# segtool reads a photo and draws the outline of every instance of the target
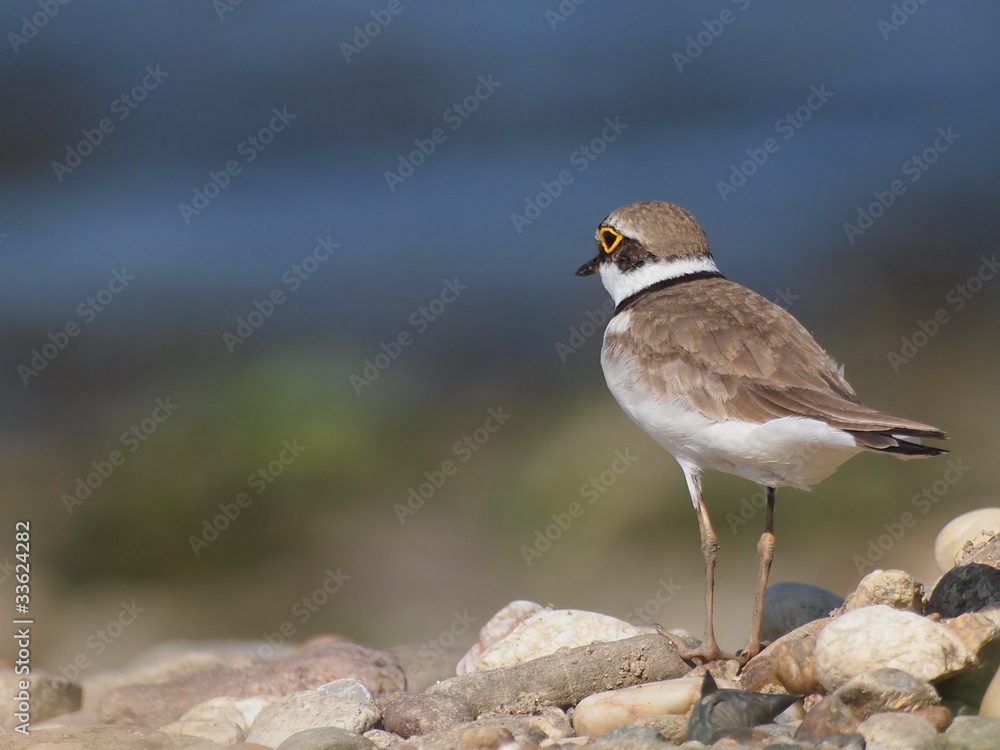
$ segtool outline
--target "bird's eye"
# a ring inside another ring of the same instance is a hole
[[[623,236],[615,230],[609,227],[604,227],[599,230],[600,241],[603,249],[607,254],[611,254],[623,240]]]

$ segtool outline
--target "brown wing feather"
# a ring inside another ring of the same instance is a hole
[[[892,433],[940,438],[946,435],[932,426],[888,415],[863,405],[832,360],[795,318],[782,308],[751,291],[725,279],[706,279],[663,290],[637,302],[630,310],[632,317],[629,334],[609,334],[607,342],[613,353],[618,343],[635,352],[640,365],[650,376],[650,386],[663,394],[682,398],[710,418],[763,422],[788,415],[817,418],[846,431],[886,435],[859,442],[875,449],[888,448]]]

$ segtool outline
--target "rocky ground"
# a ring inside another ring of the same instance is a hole
[[[887,748],[895,750],[991,750],[1000,744],[1000,509],[985,509],[957,518],[939,535],[934,552],[943,575],[926,597],[924,587],[903,571],[872,571],[846,599],[805,584],[777,584],[767,591],[764,634],[770,645],[739,672],[735,660],[699,667],[682,660],[668,638],[599,613],[546,608],[531,602],[513,602],[488,621],[470,652],[436,660],[434,675],[416,649],[379,650],[331,637],[277,650],[263,643],[165,645],[146,654],[126,670],[88,678],[82,685],[36,673],[31,676],[31,736],[16,731],[18,679],[12,670],[0,670],[0,748],[50,750],[122,749],[283,750],[546,748],[644,749],[678,745],[687,748]]]

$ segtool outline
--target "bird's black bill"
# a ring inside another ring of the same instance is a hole
[[[576,271],[575,276],[587,276],[599,273],[599,264],[600,256],[598,256],[584,264]]]

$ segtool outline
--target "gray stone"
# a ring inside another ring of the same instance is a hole
[[[842,611],[846,612],[874,605],[883,605],[898,609],[920,613],[924,612],[924,586],[906,572],[897,570],[874,570],[863,578],[855,590],[845,600]]]
[[[766,642],[774,641],[783,636],[810,622],[827,617],[831,611],[843,605],[843,598],[822,588],[802,583],[789,583],[777,583],[768,588],[766,593],[761,626],[761,639]]]
[[[940,703],[940,696],[930,683],[901,670],[888,668],[881,668],[861,673],[852,678],[838,688],[834,694],[864,719],[878,712],[911,711]]]
[[[337,691],[346,695],[336,695],[320,690],[303,691],[286,696],[264,708],[258,715],[247,734],[246,741],[276,747],[291,735],[307,729],[326,727],[337,727],[360,735],[374,726],[380,719],[378,708],[366,689],[363,693],[369,698],[364,701],[356,700],[362,694],[350,686],[343,686]]]
[[[1000,718],[972,716],[956,716],[944,734],[949,750],[996,750],[1000,744]]]
[[[385,729],[405,738],[443,731],[458,724],[473,721],[476,716],[470,705],[462,699],[447,695],[398,693],[388,697],[382,705],[382,724]]]
[[[631,725],[619,727],[612,729],[601,737],[602,740],[639,740],[666,743],[666,738],[658,731],[648,727]]]
[[[982,549],[946,573],[935,586],[927,605],[927,611],[939,614],[944,617],[956,617],[962,614],[979,611],[991,605],[1000,604],[1000,537],[990,542]]]
[[[861,723],[857,730],[866,740],[868,747],[889,750],[940,750],[943,746],[939,739],[937,730],[929,721],[916,715],[904,713],[876,713]]]
[[[867,671],[885,667],[899,669],[930,682],[970,669],[975,663],[975,656],[964,642],[941,624],[913,613],[879,605],[851,611],[837,617],[823,629],[816,641],[816,654],[818,677],[827,690],[834,690],[855,676]]]
[[[297,732],[286,739],[277,746],[277,750],[375,750],[378,746],[368,739],[358,734],[336,727],[320,727]]]

